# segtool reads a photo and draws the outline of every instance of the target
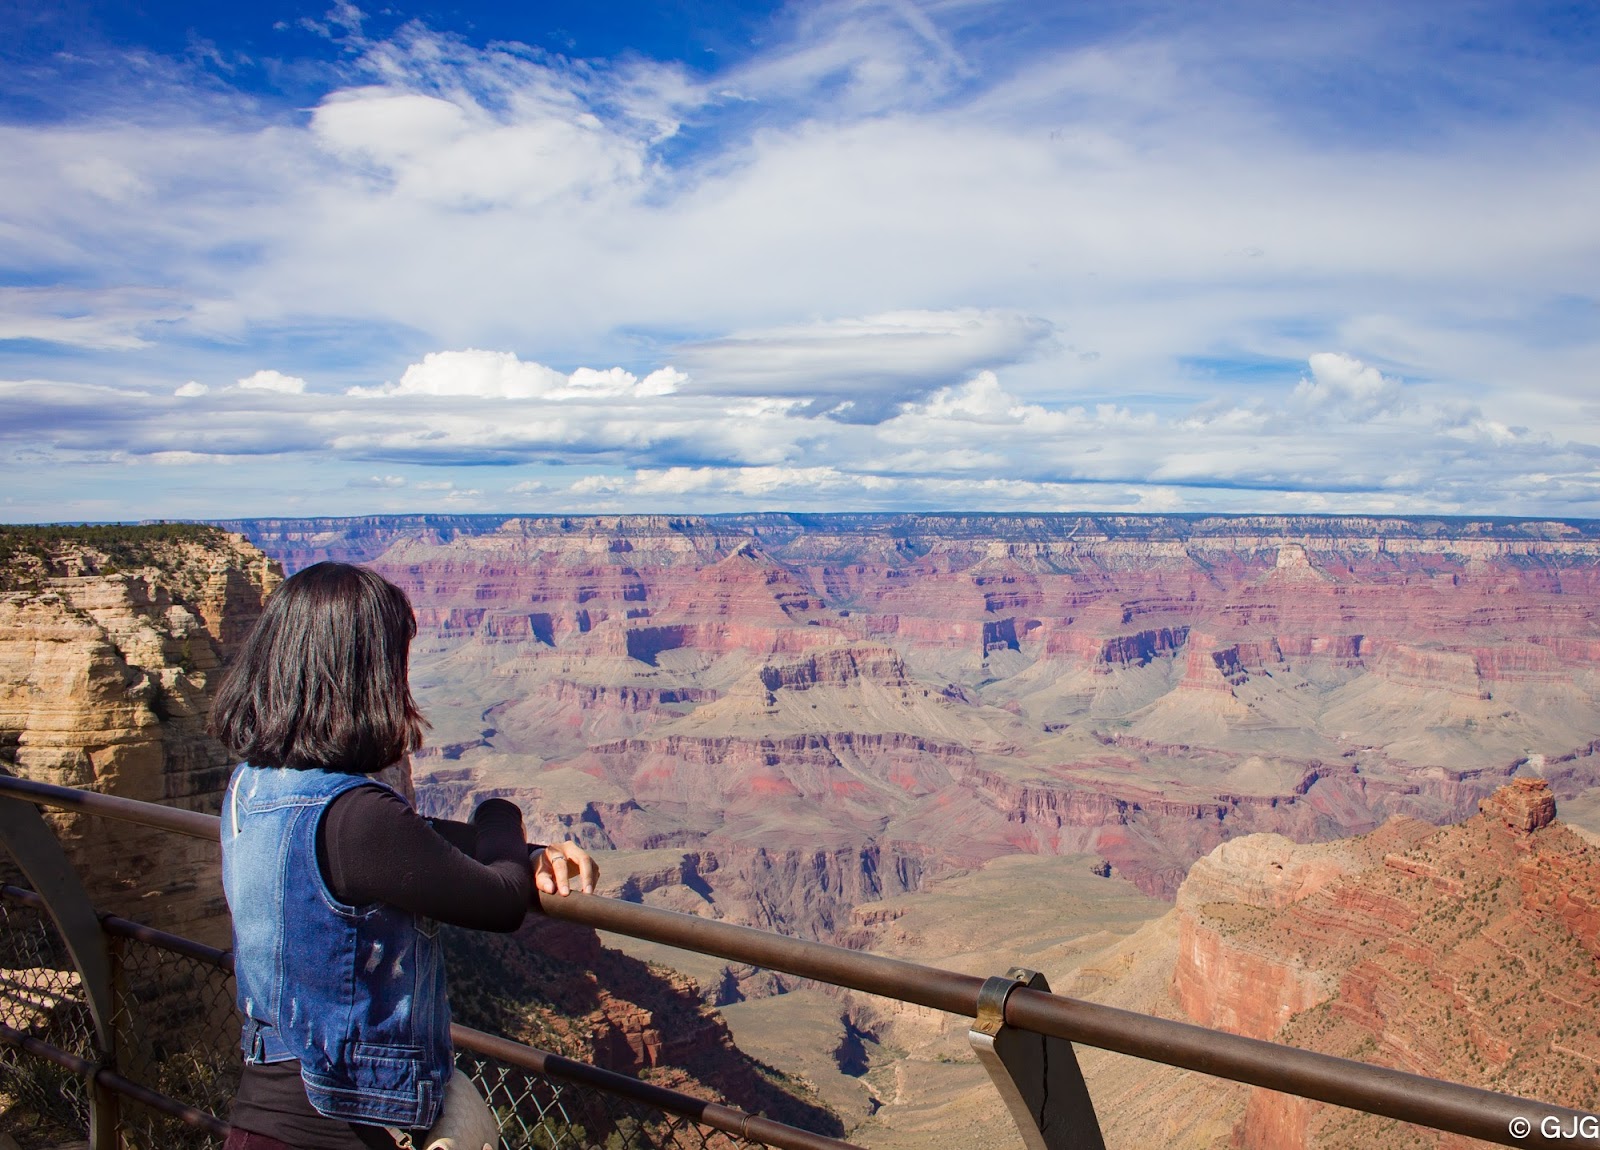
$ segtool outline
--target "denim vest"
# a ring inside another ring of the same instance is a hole
[[[238,1008],[245,1019],[241,1043],[246,1062],[267,1063],[298,1059],[308,1099],[321,1114],[338,1119],[407,1128],[426,1128],[437,1119],[452,1068],[449,1010],[437,923],[383,903],[354,906],[339,902],[324,881],[317,860],[316,837],[324,812],[336,796],[358,786],[383,786],[369,777],[316,769],[257,768],[241,763],[230,780],[222,813],[222,879],[232,916]]]

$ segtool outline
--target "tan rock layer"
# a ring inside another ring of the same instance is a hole
[[[64,542],[52,558],[52,570],[33,588],[0,595],[0,755],[8,769],[27,778],[196,810],[215,811],[232,764],[226,751],[204,731],[217,676],[279,578],[275,566],[245,540],[214,530],[208,537],[155,544],[155,563],[141,570],[98,573],[111,564],[93,546]],[[225,943],[229,932],[218,882],[216,846],[106,820],[52,815],[98,906],[215,944]]]

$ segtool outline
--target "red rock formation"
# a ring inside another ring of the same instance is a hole
[[[1481,815],[1442,830],[1400,819],[1367,836],[1311,848],[1259,835],[1221,847],[1196,865],[1178,895],[1180,927],[1173,991],[1192,1019],[1250,1035],[1590,1110],[1600,1101],[1595,1071],[1600,1026],[1600,854],[1554,820],[1555,803],[1545,780],[1523,778],[1483,800]],[[1240,1145],[1280,1148],[1390,1144],[1400,1135],[1392,1123],[1258,1090],[1236,1135]],[[1408,1129],[1405,1138],[1422,1145],[1465,1146],[1461,1140]]]
[[[1542,779],[1518,778],[1479,803],[1479,810],[1486,816],[1499,818],[1512,830],[1530,833],[1550,824],[1556,818],[1556,802],[1547,782]]]

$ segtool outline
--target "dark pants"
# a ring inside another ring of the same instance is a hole
[[[297,1148],[274,1137],[232,1127],[222,1150],[297,1150]],[[352,1124],[351,1129],[374,1150],[393,1150],[396,1144],[386,1131],[380,1127]]]
[[[295,1150],[295,1148],[273,1137],[244,1130],[234,1127],[230,1131],[224,1146],[224,1150]]]

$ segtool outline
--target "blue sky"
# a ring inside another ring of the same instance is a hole
[[[1007,3],[1002,0],[806,4],[276,5],[125,2],[0,6],[0,518],[14,521],[438,511],[530,512],[936,509],[1441,513],[1600,516],[1600,7],[1590,4]]]

